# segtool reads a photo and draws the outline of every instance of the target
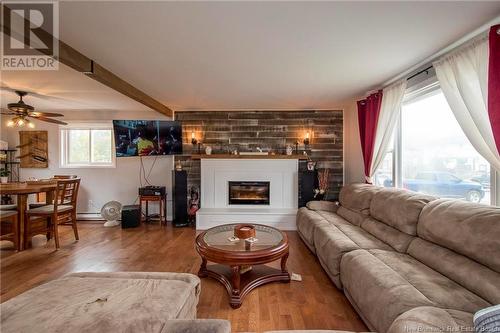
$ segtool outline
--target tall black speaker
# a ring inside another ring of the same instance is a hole
[[[310,201],[314,200],[314,189],[318,187],[317,171],[315,170],[313,171],[306,170],[302,171],[299,171],[299,200],[298,207],[303,207]]]
[[[184,171],[180,171],[172,170],[172,186],[173,214],[173,226],[178,227],[186,226],[189,224],[188,221],[187,184],[187,172],[183,170]]]

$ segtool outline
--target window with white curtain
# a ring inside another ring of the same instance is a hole
[[[103,167],[115,167],[115,157],[113,149],[113,131],[111,123],[105,122],[103,123],[71,123],[66,126],[60,126],[60,164],[62,168]]]
[[[467,138],[456,120],[439,86],[435,83],[415,92],[407,93],[401,111],[399,122],[394,134],[393,147],[387,154],[382,165],[377,171],[375,178],[376,185],[383,186],[396,186],[431,195],[444,198],[454,198],[486,204],[492,204],[491,190],[495,191],[495,185],[491,183],[490,164],[476,151]]]

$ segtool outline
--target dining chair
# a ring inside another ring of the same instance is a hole
[[[26,213],[26,220],[25,235],[26,247],[33,236],[39,234],[46,234],[48,241],[53,233],[56,247],[57,250],[60,246],[59,241],[58,225],[69,223],[72,225],[76,241],[79,239],[76,218],[76,208],[78,192],[81,179],[77,178],[69,179],[58,179],[53,202],[54,203],[40,207],[28,209]]]
[[[45,198],[46,198],[46,194],[42,192],[36,194],[36,202],[34,203],[29,204],[29,208],[36,208],[41,207],[46,205]],[[76,175],[55,175],[51,178],[56,179],[71,179],[78,178],[78,176]]]
[[[0,211],[0,240],[6,240],[10,241],[14,244],[14,248],[19,251],[19,246],[18,241],[19,243],[18,219],[18,211]]]

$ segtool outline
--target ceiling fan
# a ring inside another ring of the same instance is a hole
[[[28,93],[24,91],[20,91],[16,90],[15,92],[21,99],[16,103],[9,103],[7,106],[9,110],[2,109],[0,114],[7,115],[12,115],[14,116],[11,120],[7,122],[7,127],[13,127],[15,126],[20,127],[27,126],[34,129],[34,123],[28,118],[31,118],[46,122],[58,124],[63,125],[68,125],[64,122],[51,117],[61,117],[64,115],[57,113],[39,112],[34,110],[36,109],[32,106],[24,103],[23,99]]]

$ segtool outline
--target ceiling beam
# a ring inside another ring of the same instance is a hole
[[[37,35],[42,42],[52,40],[59,45],[59,54],[56,60],[63,64],[68,66],[79,72],[132,99],[146,106],[151,109],[169,117],[173,117],[173,110],[161,103],[110,71],[97,63],[69,45],[56,38],[51,34],[44,30],[39,29]],[[0,20],[2,30],[5,35],[11,36],[24,44],[24,34],[11,30],[4,20]],[[28,18],[23,19],[29,24]],[[43,50],[39,51],[44,54]]]

